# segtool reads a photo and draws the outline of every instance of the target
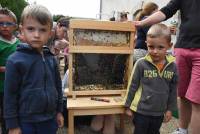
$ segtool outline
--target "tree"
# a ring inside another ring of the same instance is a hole
[[[28,4],[25,0],[0,0],[0,3],[2,7],[6,7],[12,11],[13,11],[16,16],[18,20],[18,22],[19,22],[21,14],[25,6],[29,5]]]

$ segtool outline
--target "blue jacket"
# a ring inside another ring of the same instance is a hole
[[[56,60],[55,61],[54,55],[50,52],[48,48],[43,48],[44,57],[39,53],[26,44],[19,44],[17,47],[17,51],[10,56],[7,61],[6,68],[5,82],[4,103],[4,117],[6,121],[7,128],[14,128],[19,127],[19,121],[28,123],[35,122],[39,122],[44,121],[55,118],[56,112],[62,112],[62,95],[61,80]]]

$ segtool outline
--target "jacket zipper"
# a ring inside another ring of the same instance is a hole
[[[47,102],[46,100],[46,105],[44,106],[46,106],[44,111],[46,112],[48,107],[48,96],[46,90],[46,86],[47,76],[46,67],[46,63],[43,53],[42,55],[43,64],[44,72],[44,91],[46,96]]]
[[[167,63],[164,67],[162,71],[160,72],[156,65],[154,63],[150,62],[157,70],[160,77],[162,78],[164,70],[171,64],[171,62]]]

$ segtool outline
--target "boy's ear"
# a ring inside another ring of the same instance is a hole
[[[19,28],[20,31],[22,35],[23,33],[23,27],[20,23]]]
[[[18,26],[17,23],[14,27],[14,30],[17,30]]]
[[[171,41],[169,44],[169,48],[167,49],[170,49],[173,45],[173,43]]]
[[[55,31],[53,30],[51,30],[50,34],[51,38],[53,36]]]
[[[19,28],[21,35],[24,35],[24,28],[20,23]]]

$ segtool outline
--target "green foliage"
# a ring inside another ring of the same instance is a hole
[[[53,15],[53,21],[57,22],[61,17],[64,17],[64,15]]]
[[[25,6],[29,4],[24,0],[0,0],[0,3],[2,7],[6,7],[12,11],[13,11],[16,16],[18,20],[18,22],[19,22],[21,14]]]

